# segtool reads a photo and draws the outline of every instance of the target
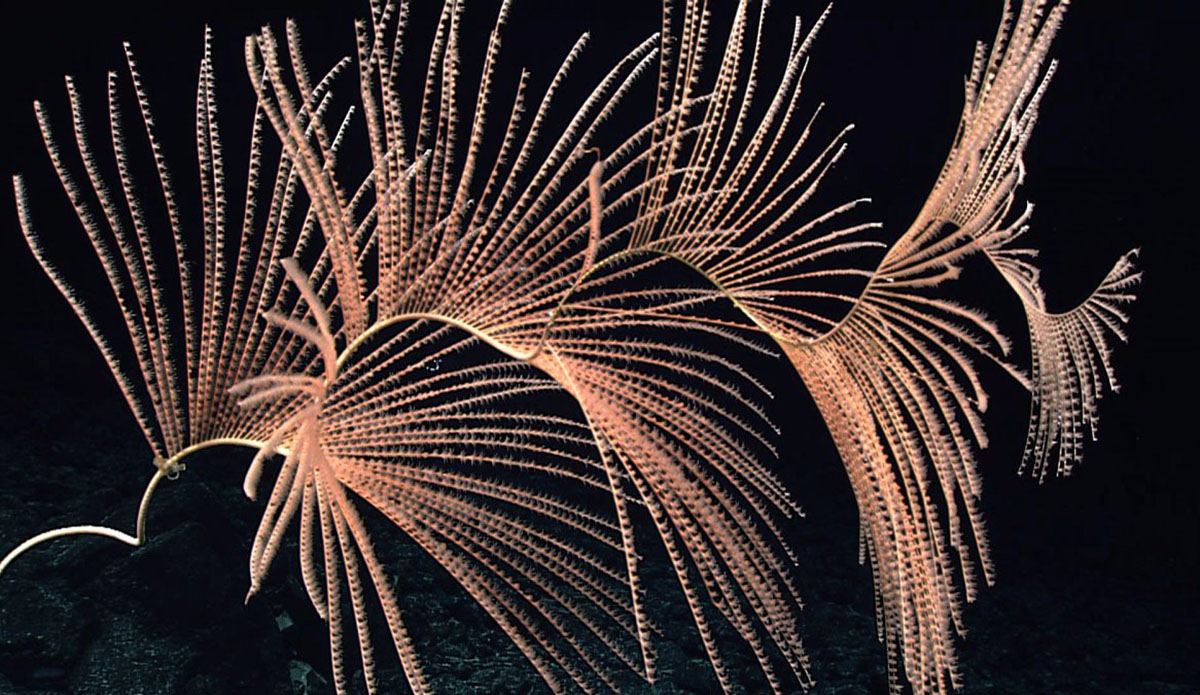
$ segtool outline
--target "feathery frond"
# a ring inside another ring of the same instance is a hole
[[[295,399],[286,399],[270,408],[239,409],[227,392],[237,382],[283,363],[298,372],[309,371],[318,355],[315,351],[290,349],[281,331],[258,323],[255,318],[268,308],[301,318],[299,297],[286,291],[278,259],[304,250],[311,242],[311,225],[303,224],[294,208],[299,181],[286,155],[273,165],[274,185],[264,191],[264,178],[273,172],[263,163],[264,122],[255,108],[250,145],[249,175],[242,221],[234,223],[229,208],[210,50],[211,35],[206,33],[196,104],[202,218],[197,225],[184,222],[166,156],[158,140],[148,98],[130,48],[124,48],[140,126],[156,167],[156,180],[149,184],[138,182],[130,164],[129,116],[120,106],[120,82],[115,72],[108,76],[108,106],[112,152],[119,174],[119,186],[108,186],[102,158],[86,128],[83,96],[68,78],[73,138],[64,144],[57,135],[47,108],[34,105],[48,153],[97,259],[126,330],[109,331],[100,323],[111,311],[92,312],[54,265],[34,229],[22,179],[15,179],[23,232],[34,254],[97,342],[156,458],[179,458],[198,447],[221,441],[265,441],[280,416],[294,408]],[[166,243],[151,230],[150,206],[171,230]],[[87,183],[80,185],[73,160],[82,161]],[[120,355],[133,352],[135,368],[126,367]],[[187,239],[199,237],[198,251]]]

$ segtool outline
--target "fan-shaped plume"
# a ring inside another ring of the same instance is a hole
[[[52,262],[34,229],[22,179],[14,178],[23,232],[36,258],[71,305],[100,348],[156,458],[178,460],[198,448],[222,443],[261,442],[297,407],[297,398],[281,399],[266,407],[239,408],[227,392],[234,384],[258,373],[282,369],[304,374],[318,367],[319,352],[256,320],[267,308],[298,321],[307,309],[283,282],[279,259],[311,248],[313,224],[295,210],[299,183],[292,160],[282,155],[274,165],[264,164],[264,123],[261,109],[255,109],[250,144],[249,175],[242,221],[231,220],[210,50],[211,34],[206,33],[196,101],[196,137],[200,167],[202,220],[183,221],[172,176],[156,132],[148,97],[129,46],[125,51],[135,108],[121,108],[122,83],[116,73],[109,74],[108,97],[111,149],[120,184],[107,186],[102,152],[88,135],[82,94],[71,79],[67,80],[72,137],[64,144],[56,134],[48,108],[34,105],[48,153],[94,252],[125,331],[109,330],[101,322],[112,310],[90,311]],[[136,146],[129,134],[129,120],[136,120],[145,140],[139,146],[155,160],[154,179],[138,180],[130,163]],[[314,95],[314,112],[323,117],[328,86],[324,81]],[[317,272],[312,281],[322,286],[327,302],[332,290]],[[122,355],[132,352],[136,371],[123,366]],[[87,183],[77,181],[77,160],[81,160]],[[154,233],[164,220],[169,234]],[[265,189],[264,178],[273,175],[274,184]],[[191,238],[196,236],[198,249],[188,247]]]
[[[858,199],[814,216],[807,206],[830,169],[842,157],[848,127],[827,144],[812,143],[819,107],[806,114],[799,96],[810,47],[827,16],[823,14],[806,35],[796,21],[788,60],[780,67],[774,92],[760,90],[773,83],[760,65],[766,6],[743,1],[738,6],[714,87],[701,111],[675,106],[689,103],[698,87],[689,77],[703,57],[706,14],[698,3],[685,4],[681,48],[664,59],[659,88],[663,124],[655,133],[671,145],[655,148],[659,154],[650,161],[651,186],[638,202],[643,213],[628,232],[628,247],[669,255],[694,268],[718,287],[764,331],[793,340],[818,336],[827,331],[854,301],[854,296],[828,288],[832,278],[869,276],[867,270],[823,266],[821,261],[850,251],[880,244],[859,238],[861,232],[879,225],[841,223],[848,213],[864,201]],[[681,178],[657,176],[658,172],[678,165],[683,162]],[[701,125],[693,138],[682,138],[696,119]]]
[[[621,563],[619,530],[613,518],[585,507],[585,501],[608,492],[608,480],[584,423],[546,409],[544,393],[558,390],[557,384],[532,368],[516,364],[463,330],[423,319],[398,328],[376,348],[359,347],[345,364],[321,416],[321,447],[337,479],[382,512],[448,570],[492,616],[550,684],[574,682],[591,691],[618,690],[626,664],[633,669],[636,635]]]
[[[1110,390],[1117,391],[1118,385],[1111,363],[1111,336],[1127,341],[1124,325],[1129,321],[1123,306],[1136,299],[1130,290],[1141,278],[1132,261],[1136,250],[1123,255],[1088,298],[1072,309],[1059,313],[1046,311],[1044,295],[1038,283],[1039,270],[1029,259],[1035,254],[1033,250],[995,246],[985,250],[1021,300],[1028,321],[1033,360],[1031,377],[1033,401],[1021,469],[1044,480],[1057,449],[1056,475],[1069,475],[1074,464],[1082,459],[1085,425],[1094,441],[1098,432],[1098,405],[1106,382]],[[1008,230],[995,236],[1008,242],[1024,231],[1028,211]]]
[[[748,646],[772,694],[811,684],[798,630],[799,599],[782,524],[799,510],[773,472],[776,430],[761,402],[768,391],[731,355],[784,353],[812,394],[842,458],[859,507],[863,558],[874,572],[879,637],[887,649],[892,692],[943,693],[959,684],[954,633],[963,631],[962,603],[993,577],[981,515],[976,449],[986,446],[982,417],[988,400],[975,359],[992,359],[1033,391],[1025,464],[1043,477],[1055,452],[1063,474],[1079,459],[1084,421],[1094,433],[1102,380],[1113,386],[1109,334],[1125,339],[1123,305],[1139,276],[1126,254],[1087,300],[1068,313],[1049,313],[1029,251],[1010,246],[1026,231],[1029,211],[1012,216],[1022,159],[1053,64],[1044,64],[1066,5],[1033,0],[1006,11],[992,48],[977,47],[951,152],[923,208],[873,270],[845,260],[881,244],[866,235],[879,225],[855,220],[862,200],[810,211],[832,167],[843,158],[848,127],[828,140],[800,93],[811,47],[828,11],[806,30],[796,21],[785,61],[766,65],[771,34],[766,2],[739,1],[714,68],[705,70],[714,31],[705,2],[664,3],[661,36],[650,36],[604,73],[579,76],[587,34],[566,53],[555,75],[502,81],[502,41],[511,3],[503,0],[477,66],[466,58],[463,2],[447,0],[435,22],[419,103],[408,109],[401,87],[409,4],[371,0],[370,20],[357,23],[355,54],[313,80],[292,21],[280,41],[269,27],[244,42],[246,65],[255,96],[245,197],[237,223],[227,186],[210,37],[206,31],[195,109],[201,219],[186,221],[131,51],[125,50],[136,109],[121,109],[122,81],[108,77],[109,129],[118,186],[85,127],[83,96],[68,79],[72,137],[65,141],[40,103],[35,112],[52,162],[86,235],[113,308],[87,308],[34,230],[23,180],[15,180],[22,229],[35,256],[97,343],[154,454],[160,477],[198,449],[229,443],[254,448],[243,488],[252,499],[275,471],[250,557],[250,594],[259,590],[288,530],[298,525],[301,575],[315,610],[328,622],[335,691],[349,692],[348,615],[368,692],[379,690],[371,602],[377,603],[409,687],[422,694],[430,687],[385,567],[375,553],[361,504],[376,509],[456,579],[519,648],[553,691],[623,692],[638,680],[655,684],[657,627],[643,574],[646,518],[671,565],[723,692],[741,690],[728,653]],[[1034,358],[1031,380],[1006,362],[1009,342],[982,313],[943,296],[968,256],[979,251],[1001,272],[1026,309]],[[655,111],[647,118],[630,117],[629,94],[657,68]],[[369,171],[355,172],[342,155],[361,114]],[[593,87],[577,104],[564,103],[571,81]],[[151,186],[135,173],[138,157],[154,159]],[[745,645],[727,645],[717,635],[729,628]],[[662,271],[681,263],[689,279]]]
[[[586,281],[552,330],[545,349],[533,362],[562,383],[580,401],[610,471],[619,519],[626,523],[621,494],[634,495],[644,503],[667,551],[722,687],[735,690],[725,648],[718,644],[713,627],[713,607],[751,647],[774,691],[782,691],[786,682],[809,683],[795,612],[799,604],[787,554],[774,518],[792,516],[798,510],[763,460],[774,457],[773,429],[757,402],[766,390],[746,372],[721,354],[731,348],[764,350],[741,332],[705,321],[704,307],[724,298],[721,293],[706,289],[615,290],[614,283],[661,271],[665,258],[627,258],[609,263]],[[626,531],[625,546],[638,616],[645,614],[632,532]],[[653,681],[653,654],[647,653],[647,677]]]

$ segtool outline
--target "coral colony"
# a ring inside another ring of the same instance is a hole
[[[993,575],[981,518],[976,453],[986,442],[980,418],[988,400],[975,363],[996,361],[1029,389],[1034,400],[1024,464],[1035,476],[1070,472],[1110,374],[1109,343],[1122,334],[1136,273],[1127,254],[1083,303],[1066,313],[1048,313],[1031,250],[1019,245],[1031,214],[1017,199],[1024,150],[1054,66],[1046,58],[1066,5],[1029,0],[1005,12],[991,47],[978,45],[970,65],[961,120],[940,175],[912,225],[894,233],[862,220],[862,200],[814,210],[813,195],[843,154],[846,129],[829,140],[814,134],[818,111],[799,95],[813,39],[827,17],[780,37],[765,3],[743,0],[726,27],[715,27],[701,1],[664,2],[662,27],[603,74],[576,69],[589,37],[579,38],[554,75],[499,77],[509,2],[502,3],[485,45],[465,52],[462,3],[447,1],[433,27],[412,27],[407,5],[373,0],[352,56],[314,73],[303,57],[296,25],[246,38],[245,63],[257,100],[245,113],[219,112],[210,36],[206,34],[194,109],[200,219],[183,213],[195,188],[176,184],[133,52],[108,81],[107,115],[91,115],[68,79],[69,118],[34,105],[47,152],[83,231],[77,242],[103,273],[107,294],[80,295],[40,239],[24,178],[14,178],[22,228],[32,252],[100,348],[158,466],[142,502],[136,535],[96,526],[59,528],[27,541],[3,562],[50,538],[93,532],[139,546],[154,488],[201,449],[228,444],[252,449],[244,492],[266,499],[250,558],[250,593],[258,590],[287,533],[297,533],[303,584],[329,631],[335,688],[346,693],[359,669],[369,693],[378,689],[377,651],[394,648],[409,687],[420,694],[430,689],[387,568],[375,552],[361,510],[372,506],[449,573],[511,639],[553,691],[615,692],[656,678],[656,614],[643,573],[645,545],[663,551],[722,691],[742,690],[727,654],[742,648],[758,663],[760,689],[782,694],[811,684],[798,627],[799,596],[780,523],[798,510],[778,479],[763,386],[730,353],[786,357],[810,392],[842,458],[859,509],[862,552],[874,575],[877,619],[894,692],[946,693],[961,682],[954,653],[964,605]],[[981,258],[1008,283],[1025,309],[1034,358],[1028,373],[1007,361],[1009,342],[983,314],[950,298],[966,257]],[[433,30],[423,92],[400,89],[400,77],[420,68],[420,57],[403,52],[407,32]],[[228,161],[221,124],[250,122],[249,161]],[[649,113],[631,107],[628,93],[647,81],[657,98]],[[567,413],[538,407],[545,392],[565,393],[579,405]],[[249,171],[246,192],[227,190],[230,167]],[[581,102],[562,99],[567,83],[592,90]],[[763,45],[791,39],[779,61]]]

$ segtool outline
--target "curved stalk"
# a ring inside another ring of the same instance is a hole
[[[164,478],[174,480],[185,468],[182,459],[191,454],[206,448],[221,445],[233,445],[253,447],[260,447],[262,443],[251,440],[236,438],[220,438],[194,444],[181,450],[167,459],[156,458],[154,465],[158,468],[147,484],[139,505],[135,527],[135,536],[111,527],[87,524],[63,527],[49,530],[27,539],[7,554],[0,562],[0,577],[11,563],[27,551],[45,542],[70,536],[91,535],[106,537],[136,547],[143,546],[147,538],[146,525],[150,503],[159,484]]]

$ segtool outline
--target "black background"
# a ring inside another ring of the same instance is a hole
[[[973,632],[963,648],[969,685],[978,691],[1075,692],[1196,692],[1197,670],[1185,658],[1196,650],[1197,570],[1200,525],[1194,464],[1195,171],[1193,110],[1186,104],[1195,79],[1181,18],[1159,4],[1081,3],[1072,7],[1051,55],[1062,61],[1025,160],[1029,174],[1022,194],[1037,205],[1033,222],[1052,308],[1066,308],[1086,295],[1122,251],[1139,246],[1144,278],[1132,311],[1131,345],[1120,346],[1114,359],[1123,390],[1101,402],[1101,435],[1071,478],[1040,484],[1017,475],[1028,397],[998,372],[989,374],[995,402],[987,417],[994,445],[982,455],[987,510],[1001,584],[967,614]],[[211,24],[216,36],[222,108],[229,114],[249,98],[239,39],[262,24],[296,16],[317,66],[353,49],[351,19],[366,14],[366,5],[332,9],[252,2],[175,5],[168,3],[30,3],[7,13],[0,34],[3,74],[0,217],[3,434],[0,466],[4,548],[49,525],[48,508],[79,524],[115,512],[112,523],[127,527],[147,468],[145,447],[89,340],[25,249],[16,221],[8,175],[23,171],[37,197],[66,208],[47,164],[30,104],[38,98],[65,115],[62,74],[73,74],[98,106],[105,70],[121,67],[120,40],[133,42],[160,121],[177,120],[165,144],[180,168],[193,166],[188,138],[203,25]],[[975,40],[991,40],[1001,3],[842,3],[838,5],[817,44],[805,87],[808,103],[828,102],[826,124],[856,123],[849,153],[828,185],[842,200],[867,194],[875,200],[869,213],[897,236],[917,211],[947,151],[961,107],[962,82]],[[787,425],[780,471],[810,515],[796,532],[802,554],[844,584],[850,605],[869,607],[869,575],[852,565],[856,540],[853,506],[836,454],[798,380],[777,364],[758,365],[777,393],[775,416]],[[657,28],[658,7],[652,2],[561,3],[519,0],[506,34],[506,58],[545,78],[581,31],[593,33],[587,66],[605,66]],[[799,574],[814,616],[808,632],[821,692],[836,692],[850,680],[870,691],[880,687],[879,677],[853,679],[854,666],[831,664],[837,640],[869,642],[871,632],[832,636],[817,607],[823,596],[840,594],[802,565]],[[995,280],[979,279],[978,297],[1021,346],[1025,340],[1016,303]],[[776,42],[786,42],[792,14],[816,17],[821,4],[778,0],[770,9]],[[0,689],[28,685],[11,645],[0,648]],[[66,470],[111,461],[103,492],[88,491]],[[245,582],[241,555],[212,570]],[[482,27],[491,21],[492,8],[468,8]],[[883,650],[872,643],[864,647],[879,670]],[[233,505],[222,513],[253,516],[253,507]],[[69,512],[71,494],[85,497],[88,505]],[[414,35],[430,26],[418,11]],[[68,677],[47,691],[76,688]]]

